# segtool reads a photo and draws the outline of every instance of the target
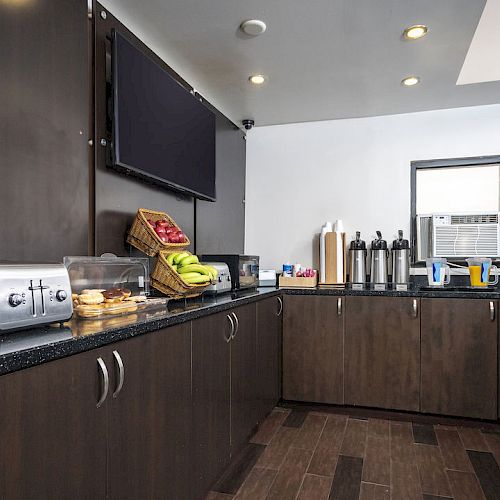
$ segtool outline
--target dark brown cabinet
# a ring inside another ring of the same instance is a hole
[[[488,300],[431,298],[422,300],[422,389],[421,408],[423,412],[479,418],[497,419],[497,385],[498,381],[497,364],[497,302]]]
[[[256,303],[234,308],[230,313],[233,317],[235,326],[233,336],[230,343],[231,357],[231,449],[233,454],[238,452],[242,445],[246,442],[257,423],[255,408],[257,402],[256,379]]]
[[[108,350],[108,366],[113,373],[113,381],[106,404],[108,408],[108,498],[119,500],[145,498],[190,499],[191,367],[191,327],[189,322],[114,344]]]
[[[106,499],[106,420],[108,409],[105,405],[97,409],[96,404],[103,389],[98,373],[97,358],[104,356],[104,350],[99,349],[0,377],[0,402],[1,412],[0,435],[1,448],[0,459],[0,498],[12,500],[42,499]]]
[[[206,317],[192,322],[192,392],[193,396],[192,443],[193,498],[198,499],[203,497],[223,471],[230,459],[230,389],[231,375],[230,358],[231,324],[228,318],[231,314],[223,312]]]
[[[414,411],[419,411],[420,385],[420,326],[419,299],[406,297],[349,296],[346,301],[345,346],[345,404]]]
[[[281,397],[281,360],[283,299],[279,297],[273,297],[259,301],[256,305],[257,311],[256,350],[257,364],[256,377],[257,402],[255,407],[257,421],[262,422],[267,415],[274,407]]]
[[[343,388],[344,312],[345,297],[285,295],[284,299],[283,322],[283,398],[287,400],[306,401],[324,403],[342,404],[344,400]]]

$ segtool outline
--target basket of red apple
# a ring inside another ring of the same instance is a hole
[[[128,234],[127,242],[149,256],[156,256],[159,251],[179,251],[190,246],[190,240],[172,218],[164,212],[155,211],[147,209],[139,208]]]

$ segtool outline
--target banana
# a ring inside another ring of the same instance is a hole
[[[212,279],[216,279],[218,275],[218,271],[214,267],[209,265],[205,265],[206,268],[211,272],[212,278]]]
[[[201,274],[197,272],[190,272],[188,273],[180,274],[180,276],[182,279],[186,281],[188,279],[199,277],[204,275]]]
[[[210,273],[208,269],[204,266],[199,264],[192,264],[185,266],[178,269],[178,274],[183,274],[193,272],[197,272],[204,275],[208,275],[210,278]]]
[[[198,284],[207,283],[210,281],[210,277],[206,275],[200,275],[197,277],[192,277],[185,280],[188,284]]]
[[[179,265],[181,267],[192,264],[198,264],[199,262],[199,260],[197,256],[195,255],[189,255],[186,257],[182,258],[182,260],[180,260]]]
[[[183,253],[179,253],[174,256],[173,261],[175,264],[179,264],[182,259],[191,255],[187,252],[181,252]]]
[[[173,265],[174,259],[178,254],[179,253],[172,253],[168,255],[166,261],[167,259],[168,264]]]
[[[172,264],[171,266],[176,272],[177,270],[178,266],[174,264]]]

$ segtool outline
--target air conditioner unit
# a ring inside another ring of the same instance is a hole
[[[421,215],[417,217],[417,256],[420,260],[424,260],[426,256],[443,257],[453,257],[462,258],[474,256],[495,257],[500,257],[500,213],[490,213],[448,214],[435,214]]]

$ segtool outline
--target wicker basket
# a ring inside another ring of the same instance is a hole
[[[148,209],[140,208],[137,213],[128,235],[127,240],[128,243],[151,257],[156,256],[160,250],[171,252],[176,252],[181,251],[190,245],[190,239],[186,236],[186,242],[182,243],[164,243],[155,232],[152,226],[148,223],[148,219],[155,221],[166,219],[180,229],[180,228],[170,216],[164,212],[153,211]]]
[[[167,261],[167,256],[173,252],[165,251],[160,251],[158,257],[155,268],[151,276],[151,286],[163,293],[171,298],[187,298],[199,296],[211,283],[209,282],[205,284],[187,284],[180,276],[170,265]]]

